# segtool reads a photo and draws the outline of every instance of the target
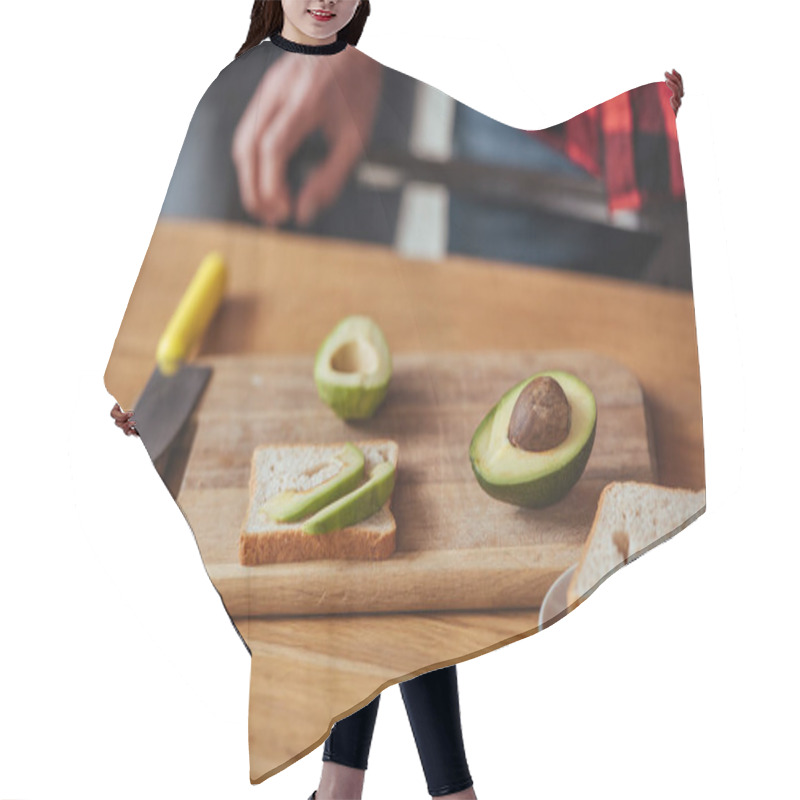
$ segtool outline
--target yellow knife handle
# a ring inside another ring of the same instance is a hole
[[[201,337],[215,313],[221,301],[227,281],[227,269],[222,255],[215,251],[208,254],[201,263],[160,338],[156,353],[156,361],[161,372],[166,375],[174,374],[185,359],[194,345]]]

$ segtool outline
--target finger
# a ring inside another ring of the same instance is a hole
[[[672,87],[670,87],[671,91],[671,99],[680,102],[681,94],[679,90]]]
[[[260,138],[268,127],[279,107],[280,99],[281,67],[278,61],[263,77],[235,130],[231,147],[231,155],[236,167],[240,196],[244,208],[253,216],[258,216],[258,189],[257,184]]]
[[[289,188],[286,179],[286,170],[291,156],[314,127],[315,114],[320,114],[316,96],[310,91],[301,91],[295,93],[274,118],[270,128],[261,139],[259,146],[259,158],[257,182],[259,215],[271,224],[279,224],[287,219],[291,211],[291,200]]]
[[[331,151],[325,161],[313,170],[300,191],[297,202],[296,215],[299,225],[308,225],[321,209],[332,203],[339,195],[362,150],[362,142],[354,125],[352,130],[345,130],[340,133]]]
[[[117,424],[122,424],[127,422],[132,419],[134,412],[133,410],[123,411],[117,403],[113,409],[112,408],[111,415]]]
[[[676,81],[670,80],[672,81],[665,81],[671,93],[673,99],[680,99],[683,95],[682,88]]]
[[[681,76],[674,70],[673,69],[671,73],[666,71],[665,76],[667,78],[667,82],[678,87],[682,92],[683,85]]]
[[[111,416],[117,421],[123,421],[131,416],[133,411],[125,412],[121,410],[117,404],[111,411]]]
[[[287,160],[276,151],[273,138],[267,135],[259,142],[257,164],[257,171],[254,177],[256,195],[255,204],[255,215],[269,225],[277,225],[286,220],[290,211],[290,194],[286,178]]]
[[[241,140],[232,144],[232,158],[235,165],[240,198],[243,207],[251,216],[256,216],[258,203],[257,202],[256,178],[258,154],[255,144],[255,136],[252,130],[253,123],[248,121],[242,129],[237,129],[236,136],[241,136]]]

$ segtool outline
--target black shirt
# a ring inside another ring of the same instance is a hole
[[[298,43],[284,37],[279,33],[275,33],[270,37],[270,41],[277,46],[287,51],[307,54],[320,55],[325,55],[337,53],[343,50],[347,47],[347,41],[343,38],[339,38],[331,43],[319,45],[311,45]]]

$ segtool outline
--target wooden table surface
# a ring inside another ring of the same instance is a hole
[[[660,484],[696,489],[705,487],[700,388],[692,294],[613,279],[458,256],[438,263],[405,259],[385,247],[292,234],[227,223],[161,220],[156,228],[105,373],[106,387],[125,409],[132,407],[152,371],[157,339],[205,253],[221,249],[229,265],[230,281],[225,299],[203,342],[198,354],[312,353],[339,318],[351,313],[369,313],[378,317],[395,353],[427,350],[460,351],[529,347],[533,350],[587,349],[613,357],[633,371],[643,387],[654,437]],[[431,668],[448,666],[536,632],[539,609],[514,611],[354,615],[328,617],[240,619],[235,622],[252,649],[250,734],[251,780],[257,783],[294,762],[324,742],[332,722],[355,711],[386,687]],[[367,278],[380,270],[380,282]],[[498,628],[508,634],[499,642]],[[280,731],[270,723],[280,718]]]

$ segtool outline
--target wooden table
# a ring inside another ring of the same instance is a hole
[[[355,242],[300,236],[235,224],[162,220],[157,226],[113,350],[106,374],[106,387],[124,408],[131,408],[153,370],[156,340],[204,254],[219,248],[233,268],[225,301],[202,343],[200,354],[313,353],[330,328],[329,321],[370,308],[380,319],[395,352],[418,352],[421,339],[443,351],[515,348],[524,340],[535,350],[588,349],[621,360],[638,376],[650,415],[661,484],[696,489],[704,488],[701,404],[692,294],[606,278],[453,256],[442,263],[408,260],[385,248]],[[251,781],[262,781],[318,747],[328,735],[331,723],[357,710],[386,687],[432,668],[448,666],[537,632],[538,608],[484,613],[426,613],[236,620],[252,651],[250,736]],[[385,269],[380,292],[358,280],[364,269]],[[309,316],[307,324],[296,325],[308,304],[329,309],[330,314]],[[295,722],[276,731],[269,726],[276,713]],[[457,281],[444,265],[457,265]],[[498,642],[498,625],[507,635]]]

